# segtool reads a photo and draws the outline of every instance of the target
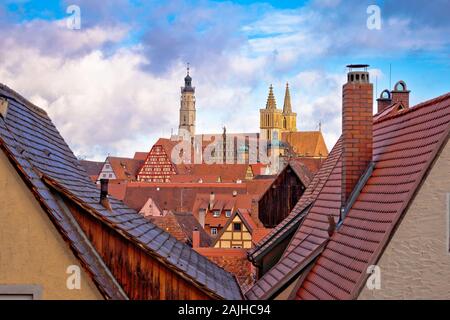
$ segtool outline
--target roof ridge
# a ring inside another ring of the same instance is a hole
[[[423,108],[431,105],[435,105],[436,103],[441,102],[447,99],[450,99],[450,92],[441,95],[437,97],[424,101],[409,108],[401,113],[396,114],[392,115],[388,115],[379,119],[374,120],[373,123],[381,123],[388,120],[407,114],[414,112]],[[395,105],[399,103],[394,103],[387,108],[389,108],[393,107]],[[374,115],[374,117],[377,115],[381,115],[382,112]]]
[[[6,92],[10,97],[20,103],[34,111],[39,113],[48,117],[48,115],[46,111],[32,103],[24,97],[17,92],[2,83],[0,83],[0,90],[2,90]]]

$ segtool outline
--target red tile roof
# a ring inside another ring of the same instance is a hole
[[[249,251],[249,255],[253,260],[257,259],[259,255],[269,250],[279,241],[285,238],[289,233],[293,232],[305,215],[305,211],[316,199],[335,167],[340,157],[342,150],[342,145],[339,139],[321,168],[307,187],[304,193],[290,214],[267,235],[258,243],[256,247]]]
[[[394,114],[390,113],[387,117],[383,117],[374,123],[374,141],[373,160],[376,165],[368,181],[343,221],[342,226],[332,235],[325,249],[306,278],[297,294],[298,299],[353,299],[357,297],[368,276],[366,272],[368,266],[376,264],[407,208],[421,184],[439,151],[448,140],[450,129],[450,93]]]
[[[239,193],[246,193],[246,184],[228,183],[146,183],[140,182],[138,183],[129,183],[123,201],[132,208],[139,211],[149,198],[152,198],[162,210],[170,210],[176,212],[192,210],[195,199],[196,193],[208,193],[212,191],[217,194],[223,193],[227,193],[231,194],[235,190]]]
[[[288,143],[292,148],[295,154],[299,156],[306,157],[315,157],[313,158],[328,157],[328,150],[326,145],[321,131],[298,131],[296,132],[286,132],[282,133],[282,140]]]
[[[200,247],[207,247],[211,246],[212,242],[211,238],[204,230],[200,225],[195,217],[189,212],[174,213],[170,211],[164,216],[152,216],[146,217],[153,223],[173,236],[178,240],[188,244],[192,245],[192,237],[194,229],[199,230],[200,234]]]
[[[275,285],[281,281],[293,276],[292,270],[299,272],[305,259],[313,253],[320,254],[312,269],[307,275],[297,294],[297,299],[351,299],[357,297],[367,276],[366,270],[369,265],[376,264],[392,234],[443,144],[448,140],[450,129],[450,93],[425,102],[407,110],[387,114],[381,117],[374,116],[374,140],[373,159],[375,166],[368,180],[340,226],[330,238],[327,231],[329,224],[327,220],[329,213],[337,220],[341,203],[341,145],[339,141],[317,175],[322,175],[329,170],[328,165],[334,162],[331,172],[304,219],[279,262],[250,289],[247,295],[250,299],[265,298],[274,293]],[[326,244],[322,253],[315,251],[318,245]],[[302,197],[298,204],[307,202]]]
[[[249,252],[252,259],[256,259],[261,254],[270,250],[275,244],[294,232],[300,223],[302,224],[295,234],[291,242],[283,256],[278,263],[258,280],[255,284],[245,295],[250,299],[264,299],[273,293],[273,289],[288,275],[291,275],[296,266],[296,261],[300,262],[303,258],[310,257],[311,252],[319,248],[327,238],[320,229],[316,233],[313,228],[317,225],[317,218],[323,216],[327,218],[328,213],[339,215],[340,202],[335,204],[329,200],[340,200],[340,175],[341,169],[340,162],[342,150],[342,144],[340,138],[326,160],[321,169],[315,176],[290,214],[265,237],[258,244],[258,246]],[[288,255],[285,253],[291,251],[298,246],[298,253]],[[315,214],[309,216],[308,212],[312,210]],[[325,230],[326,233],[328,225],[327,223]]]

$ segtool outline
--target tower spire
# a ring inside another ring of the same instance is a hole
[[[283,110],[283,114],[290,114],[292,113],[291,100],[289,88],[289,85],[287,81],[286,86],[286,88],[284,100]]]
[[[269,90],[269,93],[266,105],[266,109],[276,109],[276,103],[275,98],[273,92],[273,87],[271,83]]]

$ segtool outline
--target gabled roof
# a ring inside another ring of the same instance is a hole
[[[106,161],[108,161],[111,167],[114,172],[116,179],[121,180],[136,180],[137,175],[141,167],[143,166],[144,162],[143,160],[129,159],[131,158],[115,157],[109,156]]]
[[[312,179],[314,175],[308,168],[305,164],[298,160],[290,160],[288,164],[294,171],[298,178],[300,179],[304,186],[308,186]]]
[[[252,219],[247,209],[239,209],[235,210],[229,218],[220,232],[215,238],[212,245],[213,246],[221,239],[222,235],[226,232],[228,227],[233,221],[237,215],[250,233],[250,234],[254,233],[252,232],[258,228]]]
[[[211,237],[206,233],[197,220],[190,212],[186,212],[174,213],[170,211],[166,215],[162,216],[152,216],[146,217],[151,221],[159,227],[164,230],[168,232],[180,241],[187,243],[192,245],[192,238],[194,230],[199,230],[200,234],[200,247],[210,247],[212,242]]]
[[[382,118],[374,122],[373,159],[375,166],[371,175],[337,231],[331,236],[326,247],[307,276],[297,294],[297,299],[353,299],[357,297],[365,282],[368,275],[366,271],[368,266],[376,264],[417,192],[443,146],[448,142],[450,130],[450,93],[446,94],[413,107]]]
[[[79,160],[80,165],[81,165],[89,176],[98,176],[103,166],[104,162],[91,161],[85,160]]]
[[[314,228],[317,216],[332,214],[338,215],[340,204],[335,203],[330,208],[330,200],[340,199],[340,162],[342,150],[342,144],[340,138],[321,168],[315,176],[290,214],[265,237],[258,244],[254,249],[249,252],[249,257],[256,261],[259,256],[266,253],[278,243],[294,233],[298,237],[294,242],[293,238],[279,262],[258,280],[254,285],[245,295],[250,299],[267,299],[277,287],[280,282],[288,276],[294,276],[293,271],[296,270],[297,264],[303,257],[311,257],[312,251],[319,250],[326,239],[321,231],[315,233]],[[294,253],[287,255],[286,252],[290,252],[294,250]],[[310,211],[314,214],[309,215]]]
[[[292,148],[295,153],[299,156],[307,157],[322,158],[328,156],[328,150],[326,145],[321,131],[298,131],[296,132],[283,132],[281,140],[288,143]]]
[[[306,211],[314,202],[334,169],[340,157],[342,145],[340,139],[338,141],[319,171],[308,185],[302,196],[290,214],[256,245],[257,246],[249,251],[249,257],[253,260],[258,260],[258,257],[268,251],[280,241],[281,241],[291,233],[294,232],[305,215]]]
[[[301,224],[279,262],[260,279],[246,295],[251,299],[266,298],[275,293],[276,284],[294,278],[293,269],[298,274],[303,268],[306,257],[310,256],[316,246],[325,244],[324,248],[308,273],[297,293],[298,299],[351,299],[357,297],[367,276],[366,270],[369,265],[376,264],[406,209],[417,191],[440,149],[448,140],[450,129],[450,93],[425,102],[407,110],[388,114],[380,118],[375,115],[374,128],[373,159],[375,166],[369,178],[339,228],[329,238],[328,231],[330,214],[337,220],[341,203],[342,150],[340,139],[329,156],[335,158],[335,164],[323,187],[307,212]],[[326,172],[327,160],[318,174]]]
[[[138,160],[145,161],[148,154],[148,152],[135,152],[134,156],[133,157],[134,160]]]
[[[7,87],[0,84],[0,97],[6,98],[9,104],[6,117],[0,115],[0,147],[7,155],[64,238],[92,276],[94,281],[105,297],[113,299],[128,298],[113,277],[68,210],[62,210],[58,203],[62,201],[62,195],[82,208],[88,214],[105,226],[117,231],[124,239],[136,245],[182,278],[212,297],[227,299],[241,299],[239,286],[233,276],[204,257],[185,244],[180,242],[116,199],[110,197],[111,211],[106,210],[99,202],[100,191],[89,179],[76,158],[51,121],[46,112],[30,103]]]
[[[162,210],[171,210],[175,212],[186,211],[190,211],[193,207],[195,197],[197,193],[208,193],[212,191],[217,194],[222,193],[231,193],[234,191],[241,193],[246,193],[246,184],[242,183],[156,183],[128,183],[124,198],[124,202],[130,207],[139,211],[150,197],[155,201]]]

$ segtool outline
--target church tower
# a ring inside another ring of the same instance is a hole
[[[289,85],[290,84],[286,83],[286,88],[284,101],[283,110],[283,116],[282,131],[285,132],[293,132],[297,131],[296,124],[296,120],[297,114],[292,112],[291,101],[290,93],[289,89]]]
[[[265,109],[260,109],[260,135],[261,139],[272,140],[280,140],[281,136],[283,117],[282,111],[278,109],[277,110],[275,98],[273,92],[273,87],[274,86],[270,85],[268,98]]]
[[[187,138],[187,132],[189,133],[191,138],[193,138],[195,134],[195,120],[196,116],[195,103],[195,87],[192,87],[192,79],[189,74],[189,63],[187,69],[187,74],[184,80],[185,84],[184,87],[181,87],[181,102],[180,111],[179,130],[178,135]]]

